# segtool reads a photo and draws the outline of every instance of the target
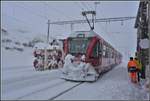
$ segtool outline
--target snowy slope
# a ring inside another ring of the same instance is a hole
[[[21,32],[15,31],[10,30],[12,31],[5,30],[7,31],[3,32],[5,31],[0,31],[2,32],[1,35],[2,35],[1,40],[2,44],[1,42],[1,64],[2,62],[1,66],[2,68],[9,67],[23,66],[27,66],[32,65],[32,56],[33,48],[31,47],[25,47],[23,44],[23,43],[28,44],[34,37],[35,36],[30,36],[28,35],[30,34]],[[21,49],[20,51],[16,49]],[[9,49],[6,49],[7,48]]]
[[[1,57],[1,65],[2,69],[9,67],[7,68],[11,67],[10,68],[12,67],[25,66],[31,66],[32,64],[32,50],[31,49],[27,49],[22,52],[16,51],[12,51],[6,50],[3,48],[2,47],[1,54],[2,52]]]
[[[9,100],[24,99],[48,99],[73,86],[77,84],[77,83],[66,82],[66,81],[59,78],[60,71],[58,70],[54,70],[48,71],[50,70],[39,72],[40,71],[35,71],[34,67],[32,65],[33,59],[33,49],[29,47],[23,47],[24,51],[8,50],[5,49],[6,46],[10,47],[14,47],[15,43],[13,42],[20,42],[18,43],[26,42],[30,41],[30,37],[29,39],[26,35],[20,35],[20,33],[14,33],[13,32],[6,34],[1,34],[3,35],[1,40],[5,39],[9,39],[13,41],[10,42],[2,43],[1,52],[2,53],[1,60],[1,83],[2,81],[1,88],[2,86],[1,93],[1,98],[2,100],[6,100],[11,99]],[[42,94],[45,93],[42,97],[40,95]],[[20,46],[15,45],[18,47]],[[58,86],[59,88],[59,89],[57,88]]]

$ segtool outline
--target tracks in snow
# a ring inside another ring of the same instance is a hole
[[[46,99],[51,100],[53,100],[62,95],[68,92],[74,88],[82,84],[83,82],[78,83],[67,81],[62,81],[58,82],[54,84],[50,85],[46,87],[41,88],[41,90],[39,87],[39,89],[24,95],[17,98],[17,100],[27,100],[31,99],[32,101],[32,99],[37,100],[35,99],[40,100],[38,99],[43,100],[48,100]]]
[[[41,88],[40,88],[36,90],[26,94],[17,98],[17,100],[23,99],[29,96],[31,96],[39,92],[42,92],[50,88],[52,88],[56,86],[58,86],[65,83],[65,81],[60,81],[62,82],[58,82],[54,84]],[[42,96],[42,95],[41,94],[41,96]]]
[[[68,92],[74,88],[84,83],[82,82],[80,83],[79,83],[72,87],[65,90],[66,91],[61,92],[55,96],[49,99],[49,100],[53,100],[62,95]]]
[[[27,66],[14,66],[4,67],[1,69],[6,70],[15,70],[28,68],[33,67],[33,65],[29,65]]]
[[[84,82],[72,82],[61,79],[59,79],[60,70],[48,71],[44,71],[40,72],[34,71],[32,70],[32,66],[19,66],[17,67],[11,67],[3,68],[4,73],[3,71],[2,88],[2,99],[9,100],[26,100],[30,99],[39,100],[45,100],[49,99],[53,100],[69,91],[78,86],[82,84]]]

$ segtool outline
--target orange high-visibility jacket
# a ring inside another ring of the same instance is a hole
[[[137,66],[135,62],[136,61],[129,61],[128,64],[128,68],[132,67],[136,67],[137,69]]]

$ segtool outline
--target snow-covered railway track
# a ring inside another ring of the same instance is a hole
[[[5,84],[17,83],[15,82],[20,82],[31,79],[44,77],[50,75],[51,71],[47,71],[49,70],[43,72],[41,71],[33,71],[19,72],[18,73],[14,72],[10,73],[10,75],[6,75],[9,73],[7,72],[3,73],[2,76],[3,80],[2,80],[4,84],[7,83]],[[59,71],[55,70],[52,71],[56,71],[52,73],[54,74],[58,74],[57,78],[58,76],[59,78]]]
[[[17,100],[27,100],[31,99],[32,101],[32,99],[37,100],[35,99],[45,100],[50,99],[48,100],[53,100],[58,97],[68,92],[74,88],[82,84],[83,82],[78,83],[67,81],[63,81],[56,83],[52,85],[48,86],[45,87],[34,91],[24,95],[17,98]]]
[[[42,74],[44,75],[40,74],[42,75],[34,74],[30,74],[32,75],[26,75],[18,77],[13,77],[15,78],[11,77],[13,78],[4,79],[3,82],[5,84],[9,84],[21,82],[28,80],[32,80],[32,79],[44,77],[49,75],[47,74]]]
[[[9,74],[7,73],[9,73],[13,74],[11,73],[23,73],[33,71],[37,71],[32,67],[27,67],[29,68],[16,69],[9,70],[5,70],[5,73]]]
[[[6,70],[15,70],[18,69],[16,70],[20,69],[29,68],[34,66],[31,65],[27,65],[29,66],[16,66],[4,67],[1,69]]]
[[[16,90],[17,89],[21,89],[23,87],[28,87],[29,86],[42,84],[43,82],[52,81],[56,79],[56,77],[49,77],[49,75],[44,75],[42,76],[41,76],[37,78],[32,78],[19,81],[15,81],[11,83],[5,82],[4,84],[2,81],[3,86],[3,90],[2,88],[3,93],[7,92],[9,89],[9,92],[12,92]]]
[[[54,84],[41,88],[40,88],[36,90],[26,94],[17,98],[17,100],[20,100],[25,98],[25,99],[29,96],[31,96],[39,92],[43,92],[48,89],[61,85],[65,83],[67,81],[62,81],[58,82]]]
[[[61,92],[55,96],[47,100],[54,100],[58,97],[68,92],[74,88],[84,83],[82,82],[81,82],[77,84],[72,87],[69,88],[62,92]]]

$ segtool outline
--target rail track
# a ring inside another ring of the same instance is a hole
[[[35,73],[27,75],[23,75],[24,73],[18,77],[17,75],[13,77],[3,79],[2,85],[3,83],[3,88],[2,90],[3,94],[7,97],[11,99],[18,100],[30,99],[34,99],[34,96],[35,96],[41,95],[43,99],[48,99],[53,100],[62,95],[68,92],[74,88],[84,83],[82,82],[72,82],[60,79],[56,76],[52,77],[49,77],[49,73],[41,73],[40,75]],[[22,72],[26,72],[30,69],[28,68],[33,68],[30,66],[18,66],[14,67],[10,67],[4,68],[5,72],[8,73],[12,71],[13,75],[15,73]],[[46,94],[50,94],[48,96],[44,95],[44,97],[43,97],[42,93]],[[40,98],[36,98],[36,96],[35,99],[39,99]],[[5,96],[3,97],[5,100]],[[12,95],[16,94],[15,95],[15,96]],[[8,92],[9,90],[9,94]],[[56,92],[53,92],[54,91]]]
[[[55,96],[47,100],[53,100],[62,95],[68,92],[74,88],[84,83],[82,82],[81,82],[77,84],[72,87],[69,88],[62,92],[61,92]]]
[[[21,69],[33,67],[33,65],[30,65],[26,66],[12,66],[1,68],[4,70],[12,70]]]
[[[24,95],[17,98],[17,100],[19,100],[25,98],[29,96],[31,96],[39,92],[41,92],[47,90],[47,89],[55,87],[65,83],[67,81],[63,81],[56,83],[47,87],[45,87],[41,89],[36,90]]]
[[[52,89],[57,88],[61,88],[66,85],[67,88],[63,90],[61,92],[57,92],[59,93],[53,95],[53,94],[48,96],[44,96],[46,97],[42,99],[44,100],[48,99],[49,100],[53,100],[62,95],[68,92],[74,88],[84,83],[82,82],[80,82],[76,84],[71,83],[74,84],[70,86],[72,87],[67,87],[68,85],[67,84],[71,81],[61,81],[59,82],[54,84],[43,88],[41,89],[36,90],[32,92],[26,94],[17,98],[16,100],[24,100],[33,99],[32,95],[33,96],[36,96],[40,94],[38,93],[43,94],[47,92],[50,92],[48,94],[52,93],[54,90]],[[45,95],[41,95],[42,97]]]

